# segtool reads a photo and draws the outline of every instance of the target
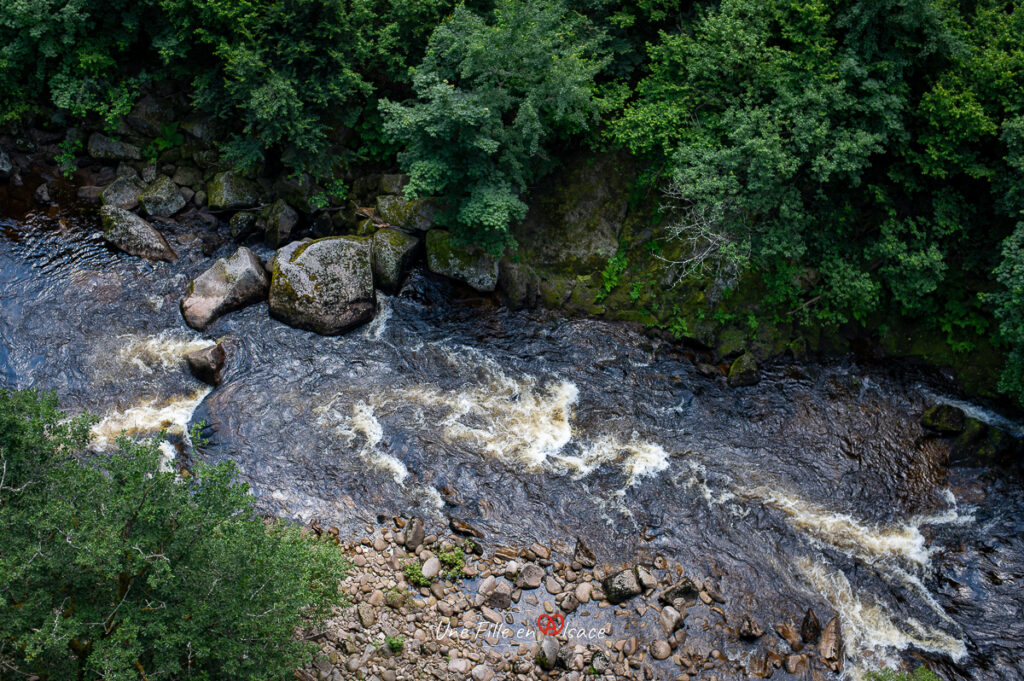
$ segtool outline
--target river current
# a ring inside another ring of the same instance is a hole
[[[380,516],[414,512],[439,524],[452,517],[476,525],[488,545],[545,542],[568,554],[579,536],[607,563],[629,565],[660,554],[720,580],[728,620],[751,612],[768,628],[813,607],[822,621],[839,614],[850,676],[888,662],[926,660],[948,678],[1024,679],[1024,499],[1020,477],[1012,471],[947,467],[947,446],[919,426],[920,412],[930,402],[958,400],[941,377],[904,366],[844,361],[772,364],[757,386],[735,389],[697,373],[686,350],[621,324],[510,310],[417,270],[394,297],[380,296],[376,320],[344,336],[327,338],[286,326],[268,317],[265,303],[228,315],[200,334],[186,327],[177,306],[189,280],[234,248],[229,243],[207,257],[194,230],[169,226],[168,238],[181,256],[177,262],[156,264],[114,252],[103,244],[94,218],[58,212],[0,219],[0,387],[55,389],[65,410],[97,413],[97,447],[109,446],[118,433],[170,432],[169,466],[191,423],[204,421],[210,441],[203,456],[234,461],[265,512],[355,531]],[[223,384],[213,390],[190,377],[181,356],[226,338],[233,348]],[[720,646],[711,626],[691,634],[691,646]],[[986,420],[1002,418],[978,405],[967,405]]]

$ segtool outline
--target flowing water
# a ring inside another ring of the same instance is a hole
[[[603,561],[625,565],[660,554],[688,566],[692,574],[718,577],[729,623],[750,612],[767,628],[814,608],[823,622],[837,612],[846,641],[847,674],[898,661],[926,660],[949,678],[1024,679],[1024,503],[1020,478],[1006,471],[946,467],[946,444],[924,434],[917,420],[925,403],[951,399],[941,382],[907,368],[842,362],[772,365],[756,387],[736,389],[697,374],[683,350],[622,325],[503,309],[417,271],[395,297],[381,297],[376,321],[343,337],[323,338],[269,319],[265,303],[227,316],[201,335],[185,327],[177,307],[188,280],[212,264],[187,228],[167,228],[180,261],[155,264],[113,252],[102,244],[93,217],[32,214],[0,223],[0,386],[56,389],[66,410],[98,413],[97,446],[108,446],[120,431],[143,434],[166,428],[180,444],[191,421],[208,423],[207,457],[233,460],[265,510],[303,522],[312,518],[355,531],[380,516],[412,511],[440,522],[456,517],[483,530],[488,544],[546,542],[565,552],[582,536]],[[212,391],[189,376],[180,355],[225,337],[235,341],[223,384]],[[689,647],[721,646],[720,621],[691,621]],[[759,647],[737,643],[725,653],[742,662]],[[975,405],[966,405],[987,419],[1001,418]]]

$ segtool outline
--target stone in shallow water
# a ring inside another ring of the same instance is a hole
[[[134,177],[130,175],[121,175],[102,191],[100,198],[103,205],[131,210],[137,207],[139,203],[139,196],[143,188],[140,182]]]
[[[603,580],[602,584],[604,592],[608,601],[614,604],[622,602],[642,593],[642,589],[634,569],[627,569],[619,572]]]
[[[298,213],[283,200],[278,199],[261,213],[256,222],[256,227],[264,231],[265,244],[272,248],[278,248],[290,240],[292,231],[298,223]]]
[[[189,326],[201,330],[223,315],[264,299],[267,294],[269,283],[266,273],[258,257],[249,248],[241,247],[230,258],[220,258],[207,270],[189,284],[187,295],[182,299],[181,306],[182,314]]]
[[[386,292],[395,292],[400,288],[406,273],[411,265],[420,240],[410,235],[395,229],[385,228],[375,232],[372,237],[373,247],[373,269],[375,282],[378,288]]]
[[[293,242],[280,250],[273,262],[269,301],[271,315],[287,324],[325,335],[336,335],[373,318],[377,306],[371,266],[371,251],[369,239],[353,237],[329,237],[324,239]]]
[[[128,254],[153,260],[175,261],[177,256],[161,233],[142,218],[126,210],[111,206],[105,206],[100,211],[101,221],[104,228],[104,238],[107,242]]]
[[[185,359],[191,373],[198,379],[212,386],[218,386],[221,381],[221,371],[226,360],[226,352],[222,343],[207,348],[186,354]]]

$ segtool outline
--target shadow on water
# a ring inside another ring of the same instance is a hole
[[[946,445],[922,432],[917,416],[943,387],[908,368],[840,363],[771,365],[758,386],[736,390],[699,375],[679,349],[623,325],[506,310],[417,271],[397,297],[381,297],[376,321],[343,337],[324,338],[270,320],[264,303],[228,316],[200,335],[184,325],[177,306],[187,281],[210,265],[189,226],[166,228],[180,261],[154,264],[114,252],[104,245],[92,218],[29,214],[22,219],[0,221],[0,386],[56,389],[69,410],[89,409],[104,417],[95,430],[101,447],[120,432],[185,431],[190,421],[206,420],[212,440],[206,455],[235,462],[265,510],[304,522],[314,518],[355,531],[381,514],[415,512],[443,523],[448,516],[473,523],[494,543],[545,541],[566,552],[583,536],[605,562],[629,563],[662,555],[719,580],[727,623],[751,612],[765,624],[801,619],[806,608],[840,615],[849,666],[869,668],[902,657],[929,659],[953,678],[1008,679],[1024,678],[1021,578],[1024,573],[1024,506],[1019,479],[1003,471],[946,468]],[[187,374],[180,356],[226,337],[238,340],[223,384],[212,392]],[[722,619],[689,620],[691,648],[721,646]],[[761,653],[756,645],[723,652],[740,661]]]

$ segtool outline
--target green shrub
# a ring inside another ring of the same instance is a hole
[[[439,551],[438,555],[438,559],[445,569],[445,576],[449,579],[455,580],[460,579],[464,576],[463,569],[465,564],[463,548],[457,546],[448,551]]]
[[[385,643],[390,650],[394,653],[399,653],[403,650],[405,641],[404,637],[396,635],[387,635],[385,638]]]
[[[912,672],[899,672],[891,670],[884,670],[868,673],[866,678],[870,681],[941,681],[939,676],[925,667],[921,666]]]
[[[424,587],[431,585],[431,580],[423,575],[422,570],[422,562],[418,560],[412,560],[405,563],[403,567],[403,573],[408,581],[415,586]]]
[[[554,139],[585,130],[595,123],[602,107],[595,93],[594,77],[608,61],[600,49],[600,38],[582,16],[569,11],[560,0],[498,0],[492,13],[482,16],[461,5],[432,34],[424,62],[412,72],[417,100],[403,104],[384,99],[380,103],[385,132],[403,148],[398,159],[411,179],[404,192],[410,197],[445,195],[448,209],[439,219],[461,238],[487,246],[496,254],[513,243],[507,228],[525,216],[527,207],[520,196],[531,182],[551,165],[547,146]]]
[[[310,658],[311,645],[294,639],[296,626],[321,621],[340,600],[339,583],[348,567],[335,547],[304,538],[296,527],[265,523],[254,515],[253,500],[246,486],[235,482],[231,465],[200,466],[185,480],[161,469],[158,442],[121,439],[119,453],[85,458],[79,453],[89,443],[89,417],[64,420],[53,395],[0,390],[0,626],[0,675],[34,675],[54,679],[220,678],[281,679]]]

